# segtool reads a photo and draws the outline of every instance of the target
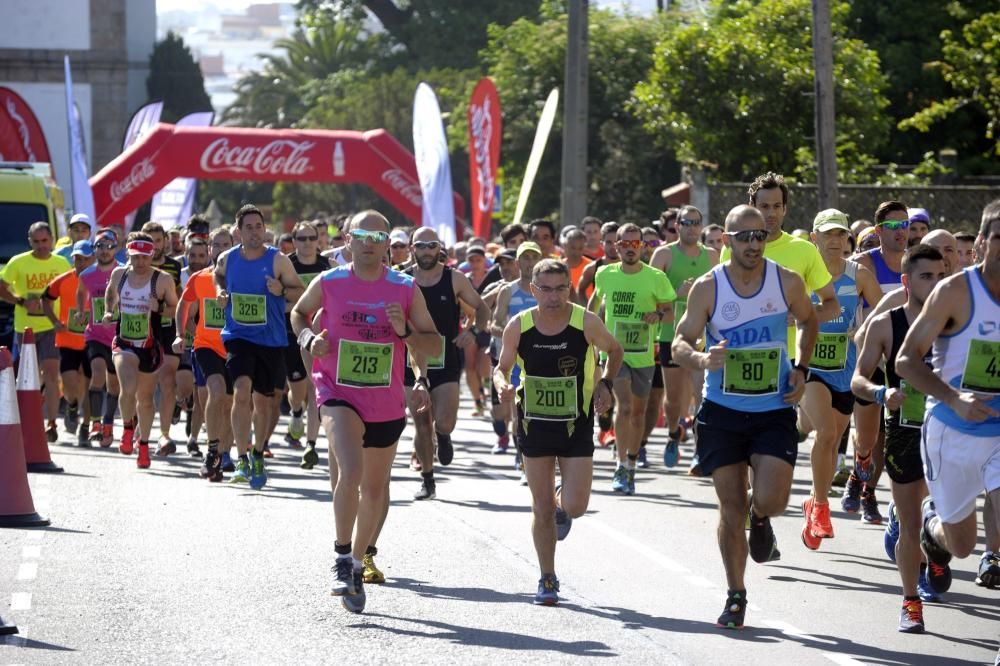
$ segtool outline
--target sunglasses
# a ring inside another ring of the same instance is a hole
[[[910,225],[910,220],[892,220],[890,221],[884,221],[877,225],[888,230],[906,230]]]
[[[418,250],[435,250],[441,247],[441,241],[413,241],[413,247]]]
[[[394,243],[389,246],[393,249],[403,249],[407,248],[407,245],[403,243]]]
[[[112,250],[116,248],[116,244],[112,243],[98,243],[93,246],[99,250]]]
[[[372,244],[379,244],[387,242],[389,239],[389,233],[382,231],[371,231],[360,229],[350,231],[351,238],[357,240],[360,242],[366,242]]]
[[[313,235],[311,236],[296,236],[295,239],[296,241],[305,242],[314,242],[318,241],[318,235]]]
[[[539,292],[543,294],[560,293],[568,292],[569,288],[569,285],[561,285],[556,287],[552,287],[544,286],[531,282],[532,286],[536,288]]]
[[[692,226],[702,225],[702,220],[698,219],[686,218],[682,218],[677,220],[677,224],[687,227]]]
[[[637,250],[643,247],[644,241],[640,240],[618,240],[617,243],[618,246],[626,249],[633,249]]]
[[[662,241],[658,239],[653,239],[651,240],[647,240],[643,242],[646,247],[651,248],[655,248],[661,245]]]
[[[764,242],[768,236],[767,230],[761,229],[757,229],[753,230],[746,230],[735,232],[725,232],[727,236],[736,241],[741,243],[758,242]]]

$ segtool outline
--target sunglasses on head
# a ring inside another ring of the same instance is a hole
[[[728,237],[741,243],[748,243],[753,241],[758,242],[764,242],[768,236],[767,230],[761,229],[756,229],[752,230],[746,230],[735,232],[725,232]]]
[[[910,225],[910,220],[887,220],[880,223],[878,226],[890,230],[906,230]]]
[[[295,236],[295,241],[306,242],[314,242],[318,241],[318,235],[308,235],[306,236]]]
[[[367,242],[373,244],[379,244],[387,242],[389,239],[389,234],[384,231],[372,231],[360,229],[350,231],[351,238],[363,242]]]
[[[686,218],[681,218],[677,220],[677,224],[687,227],[688,226],[694,226],[702,224],[702,222],[700,219]]]
[[[640,249],[643,245],[645,241],[639,240],[618,240],[617,245],[623,248],[628,249]]]
[[[441,241],[413,241],[413,247],[418,250],[435,250],[441,248]]]

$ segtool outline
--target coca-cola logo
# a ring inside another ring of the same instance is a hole
[[[122,180],[111,184],[110,191],[112,200],[116,202],[150,178],[155,172],[155,168],[152,163],[151,158],[146,158],[134,165],[128,175]]]
[[[315,146],[315,142],[284,139],[274,140],[263,146],[230,145],[229,138],[219,138],[207,146],[200,159],[200,167],[204,172],[211,173],[225,171],[261,175],[284,176],[301,176],[313,170],[306,152]]]
[[[416,207],[422,207],[422,194],[419,184],[410,179],[405,173],[398,169],[388,169],[382,173],[381,179]]]
[[[490,146],[493,130],[490,109],[490,98],[486,97],[482,106],[472,105],[471,110],[471,122],[470,127],[473,139],[474,162],[479,188],[477,206],[482,213],[488,213],[492,211],[492,202],[494,194],[494,180],[492,172],[490,154]]]

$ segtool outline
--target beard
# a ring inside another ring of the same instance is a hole
[[[418,266],[421,270],[432,270],[438,263],[438,256],[421,256],[417,255],[415,259]]]

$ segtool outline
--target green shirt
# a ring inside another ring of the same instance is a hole
[[[599,268],[595,278],[595,297],[603,301],[605,309],[604,321],[612,334],[625,349],[624,362],[633,368],[646,368],[655,364],[653,343],[657,334],[657,324],[650,325],[643,322],[642,317],[656,310],[658,304],[675,301],[676,293],[666,276],[662,271],[643,264],[638,272],[630,274],[622,272],[622,264],[616,263]]]
[[[682,251],[678,241],[669,245],[671,252],[671,262],[670,267],[666,274],[675,292],[687,279],[696,279],[709,272],[712,267],[708,250],[704,245],[698,244],[700,251],[698,255],[693,258]],[[659,329],[659,341],[664,342],[671,342],[674,336],[675,326],[683,314],[686,304],[686,298],[678,297],[674,305],[673,321],[660,324]]]

